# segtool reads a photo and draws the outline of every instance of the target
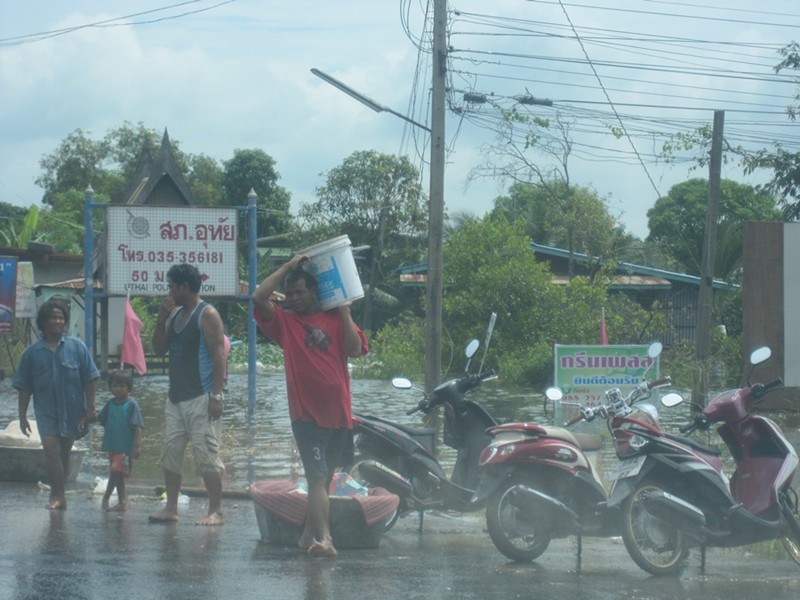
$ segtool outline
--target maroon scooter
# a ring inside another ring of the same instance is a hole
[[[797,493],[791,486],[798,467],[798,455],[775,422],[768,418],[750,413],[753,407],[782,382],[780,378],[765,384],[749,384],[749,376],[747,386],[723,392],[694,415],[691,422],[678,429],[686,435],[696,430],[706,431],[714,423],[737,465],[729,480],[724,474],[719,452],[685,437],[669,434],[636,419],[617,417],[611,423],[619,463],[609,500],[609,507],[620,506],[622,511],[622,537],[632,559],[644,570],[655,575],[677,573],[689,547],[699,546],[702,551],[701,567],[705,568],[705,547],[734,547],[779,538],[794,561],[800,566],[800,519]],[[766,361],[771,355],[770,348],[762,347],[751,353],[750,362],[753,367]],[[683,401],[678,394],[670,394],[661,401],[673,405]]]

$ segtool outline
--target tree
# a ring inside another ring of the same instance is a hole
[[[9,204],[4,202],[0,202],[0,240],[4,245],[13,247],[26,248],[28,242],[32,240],[38,221],[38,207],[33,205],[27,210],[21,207]]]
[[[534,242],[561,248],[569,248],[592,257],[605,258],[611,255],[624,233],[622,226],[609,213],[605,203],[594,190],[580,186],[572,186],[568,191],[564,182],[556,181],[543,185],[539,183],[514,183],[509,189],[509,195],[496,198],[492,215],[504,214],[511,223],[522,222],[528,235]],[[561,203],[553,203],[553,194],[562,199]]]
[[[660,245],[689,273],[699,275],[703,248],[708,197],[708,180],[696,178],[673,186],[666,195],[659,198],[647,214],[650,233],[647,240]],[[741,263],[742,251],[742,224],[746,221],[780,220],[781,214],[774,199],[770,194],[730,180],[722,180],[714,273],[716,277],[732,279]]]
[[[752,154],[746,154],[743,160],[747,173],[760,169],[767,169],[772,171],[772,177],[765,187],[766,191],[775,195],[779,198],[782,205],[784,218],[788,221],[795,221],[800,220],[800,152],[791,150],[776,142],[772,151],[765,149]],[[784,59],[774,69],[776,73],[789,69],[800,72],[800,44],[792,42],[779,51]],[[794,104],[787,107],[786,111],[789,119],[794,122],[800,114],[800,86],[794,100]]]
[[[586,188],[576,187],[571,183],[569,161],[573,148],[571,129],[573,122],[557,110],[551,120],[529,113],[524,105],[518,105],[511,109],[498,108],[502,116],[501,126],[497,131],[497,141],[485,148],[486,162],[472,171],[472,177],[489,176],[507,179],[523,186],[512,189],[515,194],[526,196],[528,192],[534,193],[530,200],[534,209],[532,223],[537,222],[539,217],[546,216],[548,223],[556,224],[560,219],[559,245],[571,253],[584,251],[581,247],[593,236],[595,244],[606,245],[610,249],[610,239],[603,244],[600,239],[605,232],[624,230],[609,214],[602,201],[598,202],[596,193]],[[573,276],[574,261],[570,258],[568,275]],[[596,218],[602,219],[599,223],[591,223]],[[511,198],[512,203],[523,198]],[[525,189],[533,183],[535,188]]]
[[[299,215],[319,239],[347,234],[354,243],[370,245],[371,257],[362,327],[372,329],[373,293],[379,281],[385,280],[382,270],[385,257],[384,247],[392,246],[395,253],[404,259],[410,254],[396,245],[410,242],[412,249],[427,229],[427,214],[418,171],[407,157],[398,157],[373,151],[357,151],[348,157],[337,167],[328,172],[325,184],[317,189],[317,201],[302,206]],[[396,260],[393,268],[400,264]]]
[[[245,205],[251,189],[258,195],[257,237],[271,236],[288,232],[292,223],[290,212],[291,194],[285,189],[277,184],[280,176],[275,167],[275,160],[260,149],[236,149],[232,158],[224,162],[223,182],[225,203],[232,206]]]
[[[607,322],[609,333],[615,343],[641,343],[664,329],[664,319],[644,310],[622,294],[608,296],[608,277],[601,271],[594,280],[576,276],[567,286],[553,284],[552,275],[546,264],[537,261],[522,222],[512,224],[502,215],[466,219],[451,235],[445,244],[443,308],[444,339],[451,340],[449,372],[461,371],[464,366],[460,350],[471,337],[481,338],[491,311],[498,315],[492,346],[486,366],[498,368],[504,382],[541,388],[551,379],[553,365],[552,344],[557,343],[597,343],[601,309],[607,306]],[[374,347],[387,375],[395,371],[418,373],[422,370],[424,320],[404,314],[395,322],[381,329],[376,336]],[[399,345],[403,352],[394,351]]]

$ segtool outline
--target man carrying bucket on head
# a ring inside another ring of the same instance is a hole
[[[347,302],[329,310],[321,310],[318,304],[316,278],[301,266],[309,261],[308,255],[297,254],[266,278],[253,293],[255,319],[263,333],[283,348],[290,418],[308,485],[307,517],[298,545],[311,556],[336,556],[330,530],[328,489],[335,468],[349,465],[353,458],[352,416],[348,358],[362,356],[369,351],[365,335],[354,322]],[[273,303],[269,297],[283,280],[286,310]]]

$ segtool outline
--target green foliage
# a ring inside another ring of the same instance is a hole
[[[741,337],[725,335],[719,328],[712,329],[711,352],[707,366],[703,367],[698,364],[695,345],[691,341],[683,340],[665,349],[660,359],[661,363],[661,374],[670,376],[676,389],[688,390],[692,389],[697,377],[701,374],[700,369],[704,368],[708,370],[708,379],[710,388],[720,390],[737,386],[740,382],[742,361],[741,342]]]
[[[566,249],[596,257],[608,256],[622,232],[621,227],[610,214],[604,202],[594,190],[579,186],[570,186],[561,181],[549,181],[542,183],[515,183],[509,189],[508,195],[496,198],[492,215],[504,214],[512,224],[521,220],[525,225],[525,231],[529,238],[538,243]]]
[[[661,245],[681,266],[686,273],[700,275],[708,199],[708,183],[706,179],[695,178],[673,186],[666,195],[659,198],[647,214],[650,233],[647,241]],[[742,255],[742,226],[745,221],[779,220],[781,216],[774,198],[749,186],[724,179],[721,183],[721,194],[717,235],[717,248],[715,260],[715,277],[729,280],[736,278]]]
[[[27,211],[19,207],[13,207],[10,205],[3,207],[3,215],[4,219],[0,227],[0,238],[4,245],[20,248],[27,248],[29,242],[34,240],[35,234],[39,219],[39,209],[36,205],[32,205]],[[22,224],[18,226],[20,219]]]
[[[375,367],[371,372],[378,378],[389,378],[395,376],[404,376],[413,379],[421,379],[424,373],[424,321],[409,314],[404,314],[386,325],[377,332],[370,341],[370,358]]]
[[[232,206],[245,205],[252,189],[258,197],[257,236],[264,237],[288,232],[292,222],[290,212],[291,194],[276,182],[281,178],[275,167],[275,160],[261,149],[236,149],[232,158],[224,162],[224,174],[222,179],[225,193],[225,204]]]

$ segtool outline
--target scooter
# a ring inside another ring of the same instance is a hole
[[[607,390],[603,403],[595,406],[576,405],[580,412],[562,427],[540,425],[533,423],[513,423],[496,426],[488,431],[493,440],[481,456],[482,477],[476,495],[476,502],[486,502],[486,523],[491,539],[500,552],[514,561],[531,561],[543,554],[553,539],[576,535],[578,540],[578,565],[581,559],[582,536],[607,537],[619,534],[619,511],[608,511],[606,491],[598,473],[596,461],[602,443],[599,435],[572,432],[568,428],[580,421],[591,421],[597,417],[609,419],[618,414],[636,412],[658,427],[658,413],[653,405],[643,402],[653,389],[670,383],[669,377],[652,381],[642,381],[625,397],[619,389]],[[545,394],[550,401],[560,401],[564,394],[557,388],[549,388]],[[648,349],[648,355],[653,359],[661,353],[661,343],[654,343]]]
[[[492,370],[482,370],[496,318],[493,312],[488,329],[483,358],[477,374],[469,374],[470,364],[480,345],[475,338],[466,347],[465,354],[468,360],[464,376],[442,383],[405,414],[411,415],[419,411],[427,415],[441,405],[444,412],[443,443],[457,451],[457,457],[452,474],[449,478],[436,458],[437,428],[416,428],[382,418],[357,413],[353,415],[356,460],[350,474],[369,485],[382,487],[399,496],[400,502],[397,515],[387,523],[387,529],[394,525],[398,517],[417,511],[419,515],[419,526],[422,531],[424,511],[432,509],[449,510],[461,512],[479,510],[472,503],[472,496],[478,480],[478,457],[490,439],[485,430],[498,422],[480,405],[466,398],[468,394],[498,375]],[[406,378],[395,378],[392,382],[397,389],[412,389],[412,383]]]
[[[798,455],[776,424],[766,417],[750,414],[751,410],[767,393],[782,383],[780,378],[765,384],[750,384],[748,375],[747,386],[723,392],[695,414],[691,422],[678,429],[687,435],[696,430],[707,431],[712,424],[720,424],[717,430],[737,465],[729,481],[724,474],[719,452],[685,437],[665,434],[644,423],[629,419],[614,419],[612,429],[618,456],[626,462],[615,481],[609,504],[619,503],[622,510],[622,537],[632,559],[644,570],[655,575],[677,573],[690,547],[700,546],[702,552],[701,569],[705,569],[705,547],[733,547],[779,538],[794,561],[800,566],[800,519],[797,493],[790,487],[798,466]],[[754,350],[750,357],[751,371],[772,356],[769,347]],[[675,393],[662,399],[669,405],[676,405],[684,399]]]

